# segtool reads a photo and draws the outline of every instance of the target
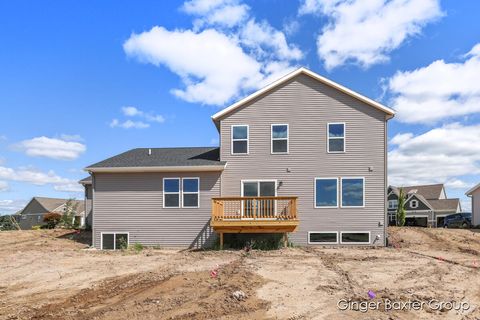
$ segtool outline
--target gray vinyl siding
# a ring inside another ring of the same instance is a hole
[[[427,210],[431,210],[423,201],[419,199],[415,196],[413,196],[407,201],[406,202],[405,209],[408,211],[414,211]],[[417,200],[418,202],[418,206],[417,208],[413,208],[411,205],[411,201],[413,200]]]
[[[92,226],[93,218],[93,196],[92,185],[85,185],[85,208],[86,224],[90,226]]]
[[[472,195],[472,222],[475,226],[480,225],[480,188],[476,190],[475,190]]]
[[[220,195],[220,172],[206,172],[198,173],[191,172],[187,173],[98,173],[94,174],[94,193],[93,238],[95,247],[100,248],[101,232],[129,232],[129,244],[138,243],[149,246],[157,245],[165,247],[198,247],[211,245],[216,237],[209,225],[211,214],[211,198]],[[200,177],[200,208],[163,208],[163,177]]]
[[[18,221],[19,225],[22,230],[30,230],[33,226],[46,224],[43,221],[43,215],[49,212],[35,199],[32,199],[26,206],[22,211],[20,217],[18,217]]]
[[[386,118],[384,113],[356,99],[304,75],[301,75],[222,118],[220,125],[221,137],[221,161],[227,161],[227,166],[222,176],[222,196],[239,196],[241,192],[241,179],[276,179],[284,183],[278,190],[278,196],[299,196],[298,207],[300,225],[297,232],[290,234],[290,239],[297,244],[306,246],[308,231],[370,231],[372,243],[376,236],[380,235],[380,240],[375,241],[375,245],[385,245],[386,203],[386,183],[385,179],[386,159]],[[365,177],[365,208],[314,208],[314,177],[351,177]],[[328,122],[346,122],[346,153],[327,153],[327,126]],[[289,124],[289,154],[279,155],[271,155],[271,124]],[[249,124],[249,155],[231,155],[231,125]]]

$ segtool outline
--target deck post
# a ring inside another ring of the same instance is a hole
[[[284,233],[283,236],[283,243],[285,248],[289,247],[288,246],[288,237],[287,233]]]
[[[220,250],[223,250],[224,236],[223,232],[220,232]]]

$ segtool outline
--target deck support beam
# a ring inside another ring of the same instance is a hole
[[[220,250],[223,250],[224,238],[224,233],[222,232],[221,231],[219,235],[220,237]]]

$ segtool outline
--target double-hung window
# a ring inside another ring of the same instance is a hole
[[[388,205],[388,209],[397,209],[398,207],[398,200],[394,199],[395,200],[389,200]]]
[[[345,152],[345,123],[328,123],[327,128],[327,153],[340,153]]]
[[[180,206],[180,178],[164,178],[163,183],[163,202],[164,208],[179,208]]]
[[[248,125],[233,125],[232,128],[232,146],[231,153],[234,154],[248,154],[249,150],[249,129]]]
[[[338,208],[338,178],[316,178],[314,187],[315,193],[315,202],[314,204],[315,208]]]
[[[289,149],[289,128],[288,124],[271,124],[271,153],[274,154],[279,154],[277,153],[283,154],[288,153]]]
[[[183,178],[182,181],[182,206],[186,208],[198,208],[199,206],[199,178]]]
[[[341,197],[342,207],[364,207],[364,177],[358,178],[353,177],[351,178],[341,178]]]

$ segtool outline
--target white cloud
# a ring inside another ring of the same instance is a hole
[[[163,116],[161,115],[145,112],[135,107],[131,106],[126,106],[128,107],[122,107],[121,109],[124,115],[130,117],[139,117],[151,122],[163,123],[165,120]]]
[[[447,63],[443,60],[438,60],[425,67],[410,71],[398,71],[388,82],[388,90],[393,97],[391,105],[398,112],[397,117],[399,121],[410,123],[433,123],[449,117],[458,117],[480,112],[480,42],[465,56],[465,61],[457,63]]]
[[[457,189],[461,189],[466,190],[472,187],[472,184],[456,178],[453,178],[453,179],[446,181],[445,186],[448,188]]]
[[[113,119],[110,123],[110,127],[114,128],[117,127],[123,128],[126,129],[134,128],[138,129],[142,129],[150,127],[150,125],[141,121],[137,121],[127,120],[122,122],[117,119]]]
[[[81,135],[75,134],[75,135],[61,134],[60,137],[62,140],[69,141],[74,141],[81,142],[85,140],[80,136]]]
[[[270,70],[274,69],[276,75],[284,75],[293,70],[292,62],[302,58],[303,54],[296,46],[288,43],[283,32],[277,30],[265,21],[257,22],[249,13],[249,7],[236,0],[213,1],[195,0],[184,3],[182,10],[197,17],[192,30],[168,30],[160,26],[156,26],[149,30],[138,34],[132,34],[123,47],[127,55],[140,61],[158,66],[163,65],[180,77],[184,87],[171,90],[172,94],[189,102],[216,105],[223,105],[232,99],[262,86],[273,74]],[[228,17],[230,13],[234,18],[228,18],[228,23],[217,17]],[[279,71],[279,65],[285,69]],[[237,10],[240,6],[244,10]]]
[[[27,202],[26,200],[15,200],[7,199],[5,200],[0,200],[0,215],[3,214],[11,214],[15,213],[20,210],[23,209]]]
[[[9,190],[9,186],[7,182],[5,181],[0,181],[0,192]]]
[[[73,182],[74,183],[69,183],[65,184],[55,185],[54,188],[56,191],[65,192],[73,192],[77,193],[85,191],[84,190],[84,189],[79,183]]]
[[[300,29],[300,25],[299,21],[291,19],[287,20],[283,23],[283,28],[282,28],[286,35],[292,35],[296,34],[299,30]]]
[[[438,19],[443,16],[438,0],[372,0],[368,1],[358,0],[304,0],[299,9],[299,14],[316,14],[328,17],[330,21],[322,30],[317,40],[317,53],[328,70],[347,63],[356,63],[367,69],[372,65],[388,61],[390,52],[397,48],[410,37],[420,34],[423,27],[429,23]]]
[[[422,134],[416,135],[410,133],[397,135],[390,140],[390,144],[395,147],[388,153],[389,169],[389,183],[395,185],[409,185],[435,183],[447,183],[450,187],[467,189],[468,185],[462,178],[467,176],[469,177],[480,174],[480,145],[477,140],[480,135],[480,125],[465,126],[458,123],[454,123],[430,130]]]
[[[27,140],[22,141],[14,145],[13,148],[23,152],[29,156],[40,157],[44,157],[62,160],[72,160],[77,159],[80,155],[86,151],[86,146],[81,143],[73,141],[69,141],[58,138],[50,138],[43,136],[37,137]]]
[[[0,135],[0,143],[2,141],[6,141],[7,139],[8,138],[4,135]]]
[[[28,183],[39,186],[48,185],[52,185],[56,191],[75,192],[82,191],[81,187],[73,187],[76,185],[80,186],[76,180],[65,178],[58,175],[52,170],[45,172],[39,170],[31,167],[22,167],[15,169],[7,167],[0,166],[0,179],[5,180]]]

